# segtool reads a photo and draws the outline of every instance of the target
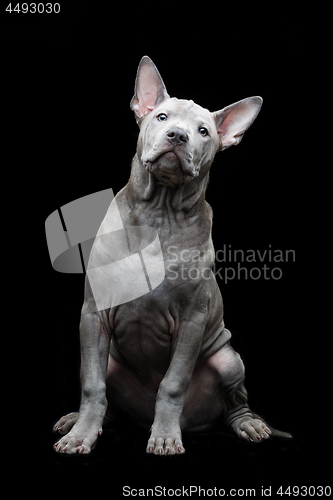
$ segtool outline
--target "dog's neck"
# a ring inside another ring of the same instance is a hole
[[[199,175],[193,179],[186,183],[179,184],[172,186],[164,185],[155,178],[154,174],[148,172],[136,153],[133,159],[130,178],[128,183],[128,187],[134,202],[144,201],[153,206],[157,206],[161,207],[166,204],[170,208],[178,212],[182,211],[192,213],[202,205],[205,201],[205,194],[209,178],[209,173],[203,178]]]

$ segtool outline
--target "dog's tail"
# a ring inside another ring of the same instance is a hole
[[[271,437],[275,437],[285,439],[293,439],[293,435],[289,433],[278,430],[273,428],[260,416],[252,412],[253,418],[258,419],[265,423],[267,426],[271,431]]]

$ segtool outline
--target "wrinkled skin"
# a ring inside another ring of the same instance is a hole
[[[256,444],[274,435],[289,436],[273,429],[251,412],[247,404],[247,393],[244,386],[244,368],[241,358],[230,345],[231,333],[224,327],[222,298],[212,270],[214,251],[211,237],[212,211],[205,198],[210,167],[217,152],[240,142],[244,132],[252,123],[260,109],[261,99],[257,97],[246,99],[213,114],[190,101],[169,98],[159,73],[149,58],[144,57],[139,66],[134,96],[131,105],[140,126],[140,134],[128,184],[117,195],[115,200],[124,226],[149,226],[157,231],[164,259],[165,277],[161,284],[141,297],[99,312],[87,277],[80,327],[81,345],[81,374],[82,394],[80,411],[62,417],[54,427],[63,436],[54,446],[58,453],[89,453],[93,448],[104,423],[115,420],[120,410],[126,413],[139,425],[151,431],[146,452],[157,455],[183,454],[182,431],[199,431],[212,429],[222,421],[242,439]],[[110,207],[105,219],[112,226],[114,213]],[[97,238],[90,259],[102,244]]]

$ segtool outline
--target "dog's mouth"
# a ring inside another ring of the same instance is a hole
[[[190,154],[185,158],[183,154],[179,154],[173,149],[165,151],[162,151],[158,154],[152,155],[147,158],[143,158],[143,162],[148,172],[154,175],[158,182],[167,185],[171,185],[186,183],[198,175],[189,164]]]

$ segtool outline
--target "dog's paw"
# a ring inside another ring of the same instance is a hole
[[[262,421],[258,419],[246,418],[248,419],[240,419],[240,422],[235,421],[232,426],[239,437],[253,443],[259,443],[269,438],[271,434],[271,431],[267,425]]]
[[[58,432],[59,434],[64,435],[68,433],[77,421],[79,414],[78,412],[72,412],[60,418],[56,423],[53,428],[53,432]]]
[[[93,426],[89,427],[82,425],[76,424],[70,432],[53,445],[54,449],[57,453],[76,454],[76,453],[83,454],[89,454],[95,447],[98,436],[102,434],[102,428],[94,428]]]
[[[185,449],[182,442],[180,438],[176,437],[165,437],[151,436],[148,442],[146,450],[147,454],[152,454],[160,456],[164,455],[167,456],[183,454],[185,453]]]

